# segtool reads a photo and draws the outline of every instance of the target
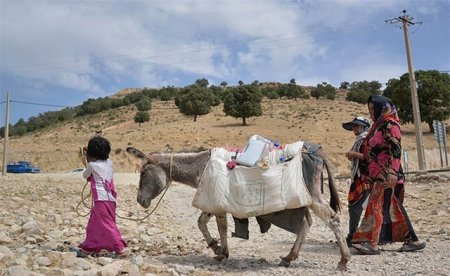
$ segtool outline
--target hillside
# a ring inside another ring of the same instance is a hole
[[[242,120],[226,116],[222,110],[222,106],[215,107],[210,114],[199,117],[195,123],[192,118],[183,116],[172,102],[153,101],[150,117],[150,121],[139,126],[132,121],[136,111],[132,105],[91,116],[86,116],[48,129],[23,136],[9,138],[7,161],[28,160],[40,167],[43,172],[66,172],[82,166],[77,156],[79,147],[85,145],[90,137],[97,131],[103,130],[103,135],[112,142],[112,158],[117,172],[133,172],[136,161],[124,151],[127,146],[132,145],[146,152],[156,151],[168,144],[177,149],[195,146],[213,147],[232,146],[244,147],[248,138],[255,133],[284,144],[300,140],[304,140],[322,144],[334,163],[338,174],[348,173],[349,163],[343,155],[351,147],[354,138],[352,133],[344,130],[341,126],[342,122],[350,120],[357,115],[369,116],[366,106],[341,100],[334,101],[309,99],[310,100],[263,100],[263,116],[248,118],[248,126],[241,126]],[[428,126],[423,125],[427,164],[428,168],[440,168],[439,153],[434,138],[428,131]],[[409,169],[417,169],[414,129],[413,125],[403,125],[403,148],[409,152]]]

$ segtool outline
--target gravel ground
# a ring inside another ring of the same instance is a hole
[[[321,221],[314,217],[314,223],[296,261],[288,268],[278,267],[279,257],[287,255],[295,239],[295,235],[273,226],[267,234],[261,234],[254,219],[250,220],[250,240],[232,239],[230,233],[234,226],[229,216],[229,232],[230,258],[220,263],[213,260],[213,253],[207,247],[196,225],[200,211],[190,205],[196,190],[181,184],[173,183],[155,213],[142,222],[118,219],[119,226],[133,254],[125,259],[114,259],[107,257],[76,258],[74,253],[68,251],[69,246],[77,246],[84,238],[87,217],[79,217],[75,210],[84,181],[79,173],[57,174],[10,175],[0,178],[0,262],[0,275],[221,275],[332,275],[450,275],[450,173],[432,173],[409,176],[405,204],[417,233],[421,239],[427,242],[427,247],[423,252],[396,253],[401,244],[386,245],[379,256],[352,255],[347,272],[334,271],[340,257],[338,248],[334,242],[334,235]],[[118,214],[122,216],[143,217],[146,212],[135,202],[138,174],[116,174],[116,183],[119,196]],[[344,203],[348,185],[347,181],[339,181],[340,197]],[[348,214],[345,206],[341,215],[344,229],[347,229]],[[215,221],[209,223],[212,233],[216,236]]]

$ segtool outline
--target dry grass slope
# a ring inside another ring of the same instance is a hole
[[[223,106],[215,107],[209,114],[202,116],[195,122],[189,117],[183,116],[172,102],[154,101],[150,116],[150,121],[139,126],[132,121],[136,110],[131,106],[120,108],[91,116],[87,116],[19,138],[14,137],[9,139],[7,161],[28,160],[40,167],[43,172],[66,172],[81,166],[77,154],[79,147],[85,145],[90,137],[97,131],[102,130],[104,134],[112,143],[112,159],[118,172],[133,172],[136,161],[124,151],[127,146],[132,145],[146,152],[158,150],[170,143],[175,149],[193,146],[216,147],[233,146],[244,147],[249,136],[258,134],[285,144],[300,140],[310,141],[323,145],[334,163],[338,174],[348,173],[349,165],[343,154],[351,147],[354,138],[351,132],[344,131],[340,124],[358,115],[368,116],[366,106],[341,100],[280,100],[263,100],[263,116],[248,118],[248,126],[241,126],[242,120],[227,116],[222,112]],[[440,166],[438,150],[432,134],[428,133],[428,128],[424,123],[423,127],[428,168],[436,168]],[[410,169],[416,169],[414,125],[403,125],[403,148],[409,151]]]

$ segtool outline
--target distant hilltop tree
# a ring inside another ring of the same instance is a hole
[[[336,88],[326,82],[322,82],[321,84],[317,84],[316,88],[313,88],[311,92],[310,93],[311,96],[317,99],[321,98],[322,97],[327,99],[334,100],[336,97]]]
[[[269,99],[273,99],[284,98],[293,99],[297,100],[298,98],[307,99],[311,97],[304,88],[296,83],[295,79],[291,79],[289,83],[269,82],[265,82],[259,83],[260,91],[263,95]]]
[[[298,100],[296,99],[301,98],[305,99],[309,98],[309,96],[301,86],[297,85],[295,79],[291,79],[289,83],[288,84],[284,84],[283,87],[285,96],[289,99],[293,99]]]
[[[261,103],[262,99],[262,95],[259,90],[258,86],[254,85],[242,85],[228,89],[226,94],[224,98],[224,105],[223,110],[226,115],[236,118],[242,118],[242,125],[247,125],[246,120],[247,118],[262,115],[262,108]]]
[[[213,85],[211,85],[208,89],[212,94],[212,100],[211,105],[213,106],[217,106],[220,104],[224,94],[225,90],[221,87]]]
[[[339,89],[348,89],[350,84],[348,83],[350,82],[345,81],[343,82],[341,82]]]
[[[366,104],[367,102],[368,97],[373,94],[377,94],[380,95],[381,93],[381,89],[382,85],[381,83],[377,81],[373,81],[369,82],[365,80],[363,81],[355,81],[351,83],[349,87],[349,91],[346,97],[346,101],[351,101],[363,104]]]
[[[417,84],[417,92],[419,100],[419,106],[421,119],[428,124],[431,132],[434,132],[433,124],[433,120],[437,120],[444,121],[450,118],[450,76],[448,73],[444,73],[434,70],[419,70],[415,72],[415,77]],[[388,97],[397,105],[399,118],[405,123],[414,122],[410,89],[409,74],[406,73],[398,79],[393,79],[389,80],[383,94]]]
[[[160,90],[159,95],[159,99],[166,102],[173,99],[178,93],[179,91],[179,89],[173,86],[168,86],[166,87],[162,87]]]
[[[207,79],[203,78],[201,79],[197,79],[195,83],[196,84],[201,87],[206,88],[209,86],[209,81]]]

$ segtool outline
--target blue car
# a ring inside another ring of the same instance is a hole
[[[26,161],[20,161],[8,164],[7,165],[7,173],[40,173],[40,169],[41,168],[32,166],[30,162]]]

